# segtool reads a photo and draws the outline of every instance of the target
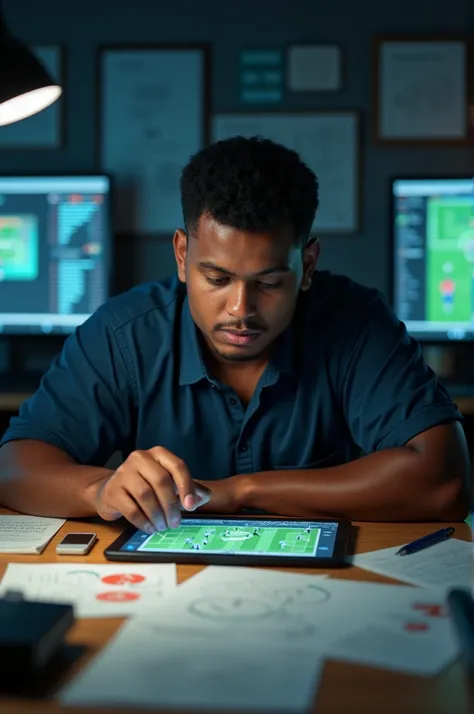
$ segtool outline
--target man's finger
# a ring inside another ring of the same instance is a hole
[[[155,461],[156,460],[164,469],[169,472],[177,488],[179,499],[186,510],[193,510],[197,507],[198,501],[198,497],[195,484],[187,467],[184,461],[163,447],[158,446],[153,448],[149,452]]]
[[[140,452],[134,459],[133,466],[138,477],[136,481],[127,480],[126,489],[140,505],[157,526],[160,531],[167,527],[176,528],[181,524],[181,517],[178,499],[175,492],[173,479],[169,472],[147,452]],[[145,504],[149,504],[149,510],[147,510]],[[157,521],[154,520],[156,514]]]
[[[115,495],[114,504],[114,509],[118,510],[129,522],[137,528],[151,535],[157,531],[155,527],[150,521],[140,507],[132,497],[121,488]]]
[[[137,474],[137,477],[128,481],[124,487],[124,489],[138,505],[148,519],[153,525],[155,530],[160,531],[166,530],[167,526],[166,520],[157,495],[154,488],[142,474]]]
[[[200,486],[202,485],[195,484],[197,499],[196,505],[192,508],[185,508],[181,503],[181,511],[193,511],[207,503],[211,500],[211,491],[206,487]],[[175,485],[175,492],[178,493],[177,487]]]

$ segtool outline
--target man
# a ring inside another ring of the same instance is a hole
[[[263,139],[238,137],[215,144],[194,156],[182,173],[181,190],[185,229],[176,230],[173,241],[179,277],[138,287],[109,301],[69,338],[34,396],[24,404],[1,441],[0,468],[4,475],[0,498],[3,505],[30,513],[63,517],[100,516],[111,521],[122,516],[146,532],[179,525],[182,509],[232,513],[249,508],[287,515],[344,517],[372,520],[454,520],[464,518],[468,508],[467,485],[468,460],[459,411],[423,361],[421,352],[377,292],[316,269],[320,244],[309,236],[318,202],[318,180],[293,151]],[[124,463],[114,471],[103,466],[117,449],[124,455]]]

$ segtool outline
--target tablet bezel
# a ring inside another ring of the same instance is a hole
[[[212,565],[261,566],[296,567],[317,568],[346,567],[350,564],[346,559],[353,541],[354,531],[351,521],[343,519],[331,518],[316,519],[254,514],[240,515],[216,514],[191,514],[186,513],[183,517],[194,520],[230,520],[235,522],[256,520],[261,521],[281,521],[325,523],[337,523],[338,527],[334,549],[332,556],[327,558],[317,557],[293,557],[274,555],[253,556],[244,554],[228,555],[224,554],[205,554],[198,551],[191,551],[187,553],[152,553],[144,551],[121,551],[120,548],[135,534],[138,529],[132,526],[128,527],[117,539],[104,550],[105,558],[110,561],[121,561],[149,563],[166,563]]]

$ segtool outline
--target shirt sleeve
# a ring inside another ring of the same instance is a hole
[[[0,442],[0,446],[10,441],[22,439],[35,439],[51,444],[65,451],[79,463],[102,466],[115,451],[121,451],[130,439],[132,431],[133,397],[126,367],[104,309],[102,307],[67,339],[61,352],[44,376],[36,393],[20,407],[18,416],[13,417],[7,430]]]
[[[462,416],[448,393],[440,383],[433,371],[425,364],[420,345],[407,334],[406,327],[380,297],[375,297],[370,307],[367,318],[362,325],[352,344],[343,379],[342,401],[345,417],[354,441],[366,454],[383,449],[402,446],[418,434],[439,424],[462,420]]]

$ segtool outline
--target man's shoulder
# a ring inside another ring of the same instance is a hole
[[[162,281],[143,283],[108,300],[99,310],[102,318],[113,332],[129,326],[133,326],[148,320],[161,321],[165,324],[173,323],[179,306],[184,298],[185,294],[185,288],[175,275]]]
[[[377,302],[385,302],[383,295],[379,290],[361,284],[346,276],[332,273],[328,271],[316,271],[308,296],[311,312],[323,318],[339,321],[358,321]]]

